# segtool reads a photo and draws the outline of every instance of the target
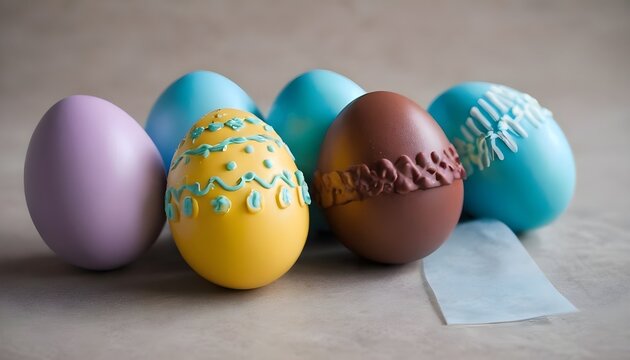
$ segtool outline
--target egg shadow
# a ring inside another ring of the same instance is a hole
[[[203,279],[190,269],[181,257],[175,245],[169,237],[163,236],[137,261],[125,267],[108,271],[94,271],[78,268],[65,263],[52,252],[42,253],[25,257],[0,260],[0,281],[3,285],[3,297],[16,302],[34,302],[68,306],[89,302],[95,304],[111,301],[120,301],[141,299],[148,294],[154,295],[204,298],[238,296],[241,292],[219,287]]]
[[[329,232],[321,232],[317,234],[311,234],[303,252],[294,266],[286,276],[292,278],[294,277],[304,281],[314,281],[318,282],[340,280],[340,282],[350,281],[376,281],[396,276],[418,266],[418,261],[405,264],[383,264],[365,259],[353,253],[345,247]]]
[[[3,297],[15,303],[28,301],[59,306],[79,306],[103,304],[112,301],[142,301],[148,295],[168,298],[173,297],[215,302],[244,302],[278,291],[289,291],[297,283],[308,283],[313,287],[330,286],[337,281],[341,284],[347,281],[375,281],[397,275],[418,263],[402,265],[384,265],[363,259],[350,252],[329,233],[325,233],[310,237],[298,261],[286,275],[271,285],[248,291],[227,289],[213,284],[199,276],[185,263],[168,232],[164,232],[152,247],[137,261],[125,267],[108,271],[93,271],[81,269],[65,263],[50,251],[25,257],[0,260],[0,281],[3,285]]]

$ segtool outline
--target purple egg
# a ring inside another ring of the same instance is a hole
[[[91,96],[77,95],[65,98],[49,109],[37,126],[31,139],[25,161],[24,182],[27,205],[34,224],[46,244],[65,261],[79,267],[95,270],[108,270],[129,264],[150,247],[159,234],[164,224],[163,199],[166,181],[161,158],[157,149],[140,125],[124,111],[106,100]]]

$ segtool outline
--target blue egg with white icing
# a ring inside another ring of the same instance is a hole
[[[427,109],[442,128],[449,139],[456,147],[468,175],[464,183],[465,188],[464,211],[473,216],[494,218],[503,222],[515,231],[525,231],[545,225],[559,216],[568,206],[574,194],[576,178],[575,162],[568,141],[549,110],[541,106],[538,101],[527,94],[502,85],[482,82],[469,82],[456,85],[437,97]]]
[[[235,83],[221,74],[208,71],[195,71],[186,74],[175,81],[164,90],[155,103],[149,114],[145,127],[146,131],[156,145],[161,155],[165,170],[169,172],[169,165],[178,145],[194,123],[207,113],[220,108],[233,108],[250,112],[262,119],[262,117],[256,105],[246,92]],[[242,127],[243,123],[225,123],[225,125],[234,128]],[[224,124],[218,123],[209,131],[218,131]]]

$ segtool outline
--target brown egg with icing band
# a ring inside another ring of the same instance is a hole
[[[423,258],[438,248],[447,238],[456,225],[460,216],[463,202],[463,180],[465,173],[456,151],[439,126],[424,109],[404,96],[395,93],[380,91],[363,95],[348,105],[339,115],[328,131],[322,146],[315,178],[315,199],[322,207],[333,232],[345,246],[360,256],[381,263],[405,263]]]

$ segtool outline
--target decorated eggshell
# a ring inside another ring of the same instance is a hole
[[[389,92],[379,91],[361,96],[344,109],[329,129],[323,143],[314,182],[317,201],[324,210],[328,223],[341,242],[357,254],[371,260],[384,263],[406,263],[426,256],[438,248],[447,238],[455,226],[460,216],[463,198],[463,188],[462,179],[465,174],[455,150],[435,121],[419,106],[404,96]]]
[[[195,71],[184,75],[167,87],[157,100],[150,112],[145,127],[147,132],[156,145],[162,157],[165,169],[167,169],[179,142],[194,123],[204,115],[219,108],[226,107],[240,109],[251,112],[260,117],[260,113],[253,100],[234,82],[220,74],[208,71]]]
[[[165,210],[175,242],[186,262],[199,274],[211,282],[228,288],[245,289],[261,287],[279,278],[291,268],[302,251],[308,231],[310,198],[303,174],[296,166],[289,149],[273,129],[253,114],[235,109],[221,109],[207,114],[192,127],[180,144],[171,162],[165,201]]]
[[[164,224],[164,215],[162,211],[162,197],[166,180],[160,156],[155,146],[139,124],[120,108],[100,98],[79,95],[66,98],[55,104],[43,117],[32,135],[25,160],[24,181],[26,200],[33,223],[48,246],[65,261],[79,267],[96,270],[109,270],[128,264],[144,252],[156,239]]]
[[[349,103],[366,92],[351,80],[342,75],[328,70],[316,69],[304,73],[298,76],[285,86],[272,104],[269,115],[266,120],[273,127],[289,146],[295,155],[297,165],[303,172],[308,183],[312,184],[313,174],[316,168],[321,145],[327,130],[341,110]],[[315,206],[310,208],[311,214],[311,229],[320,230],[327,228],[320,209]]]
[[[440,95],[429,107],[429,111],[442,127],[448,137],[455,145],[468,174],[465,184],[464,211],[476,217],[488,217],[500,220],[516,231],[524,231],[545,225],[560,215],[567,207],[574,193],[576,177],[575,163],[567,139],[553,118],[551,112],[543,107],[531,96],[502,85],[480,82],[470,82],[457,85]]]

